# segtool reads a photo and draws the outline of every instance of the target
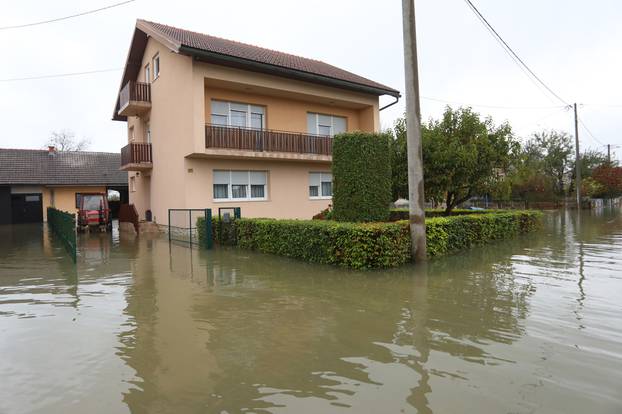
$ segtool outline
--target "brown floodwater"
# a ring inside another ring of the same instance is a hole
[[[233,249],[202,251],[168,243],[167,238],[126,240],[117,234],[81,236],[78,263],[74,266],[60,244],[40,225],[0,226],[0,413],[549,413],[622,413],[622,215],[618,212],[548,213],[542,232],[462,252],[421,265],[385,271],[359,272]]]

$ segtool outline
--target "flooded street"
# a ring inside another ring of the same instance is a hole
[[[622,215],[618,212],[583,213],[581,219],[569,212],[547,214],[542,232],[432,261],[425,266],[409,266],[382,272],[359,272],[233,249],[202,251],[168,243],[167,238],[126,240],[116,234],[81,236],[77,267],[59,244],[41,225],[0,226],[0,413],[565,413],[622,413]]]

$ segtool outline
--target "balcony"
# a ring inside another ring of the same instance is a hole
[[[119,105],[118,114],[122,116],[140,116],[147,112],[151,107],[151,97],[150,84],[139,82],[129,81],[123,88],[119,94]]]
[[[121,170],[130,171],[144,171],[151,170],[153,166],[152,163],[152,149],[150,143],[131,143],[121,149]]]
[[[332,162],[332,138],[328,136],[276,130],[246,128],[207,124],[205,128],[205,138],[206,154],[210,156],[232,158],[257,158]]]

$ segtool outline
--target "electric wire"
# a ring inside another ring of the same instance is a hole
[[[48,79],[53,78],[72,77],[76,76],[92,74],[110,72],[119,71],[124,68],[112,68],[108,69],[104,69],[79,72],[44,75],[18,78],[14,78],[0,79],[0,82],[13,82],[35,80]]]
[[[465,0],[466,3],[497,41],[501,44],[503,48],[521,68],[523,68],[532,76],[528,77],[533,80],[534,79],[548,91],[553,96],[564,104],[569,106],[569,103],[563,99],[548,86],[518,55],[501,36],[494,28],[477,8],[470,0]]]
[[[0,30],[6,30],[17,29],[34,26],[57,22],[87,15],[95,13],[117,7],[122,6],[133,2],[137,0],[125,0],[127,1],[120,2],[96,9],[91,10],[70,15],[57,18],[23,24],[7,26],[0,27]]]

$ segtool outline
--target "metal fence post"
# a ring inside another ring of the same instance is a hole
[[[192,246],[192,210],[190,210],[188,211],[189,215],[189,241],[191,248]]]
[[[208,249],[212,249],[213,245],[212,224],[212,213],[211,209],[206,209],[205,212],[205,221],[206,229],[205,227],[206,247]]]
[[[239,207],[235,207],[234,210],[234,218],[236,219],[240,219],[241,217],[241,208]]]
[[[169,243],[171,240],[171,211],[169,208],[168,213],[168,229]]]

